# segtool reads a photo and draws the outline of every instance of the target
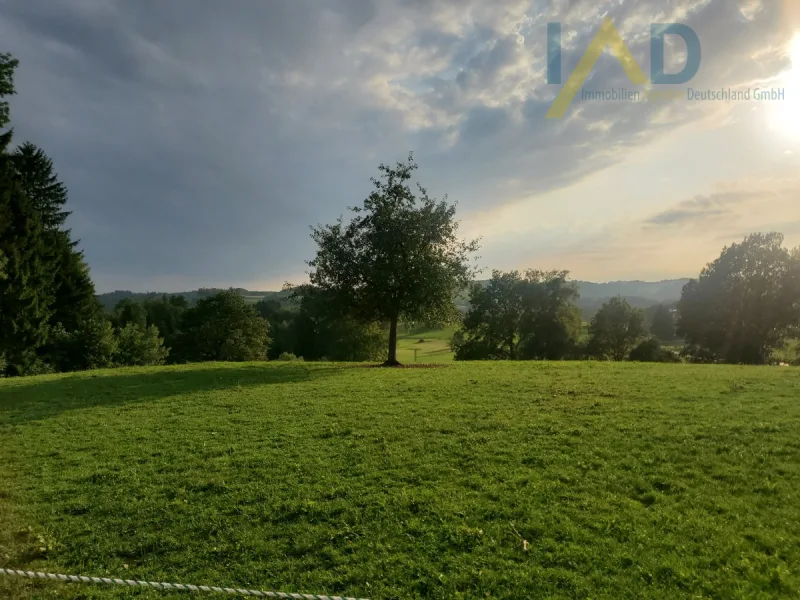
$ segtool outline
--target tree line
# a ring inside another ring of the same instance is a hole
[[[370,195],[358,206],[350,207],[351,219],[311,228],[317,251],[309,265],[309,283],[285,288],[286,299],[269,298],[252,305],[236,290],[208,291],[190,300],[180,296],[147,297],[138,302],[124,297],[109,312],[99,304],[83,253],[67,227],[67,190],[44,151],[28,141],[12,149],[9,108],[4,98],[14,92],[13,75],[18,63],[8,54],[0,54],[0,374],[9,376],[132,365],[155,365],[173,362],[280,360],[382,361],[396,367],[398,326],[402,323],[429,323],[459,327],[451,342],[456,360],[575,360],[589,358],[615,360],[720,362],[750,364],[767,364],[775,350],[800,333],[800,249],[788,250],[779,233],[754,234],[728,248],[685,286],[676,307],[657,306],[649,316],[620,297],[605,302],[586,327],[576,303],[579,294],[567,271],[494,272],[489,282],[476,283],[479,240],[461,240],[455,204],[430,197],[424,186],[410,184],[417,166],[412,156],[392,166],[381,164]],[[466,288],[470,299],[464,315],[455,304]],[[680,355],[662,344],[682,345]]]

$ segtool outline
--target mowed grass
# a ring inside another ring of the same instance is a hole
[[[421,330],[401,331],[398,336],[397,356],[399,361],[404,364],[420,363],[425,364],[433,364],[453,362],[454,356],[450,346],[450,341],[456,329],[450,327],[439,330]]]
[[[798,598],[800,592],[800,371],[788,368],[582,363],[460,363],[433,369],[370,369],[355,365],[283,363],[131,369],[0,381],[0,564],[13,568],[375,598]],[[184,598],[182,594],[0,578],[0,598]]]

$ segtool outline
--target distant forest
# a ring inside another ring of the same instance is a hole
[[[684,285],[688,283],[690,279],[675,279],[656,282],[632,281],[621,281],[605,283],[597,283],[582,281],[573,282],[578,286],[580,296],[576,303],[585,319],[590,319],[608,299],[620,296],[627,300],[633,307],[643,309],[662,304],[672,305],[678,302]],[[124,290],[118,290],[97,295],[98,299],[107,311],[112,311],[122,299],[128,299],[138,302],[148,299],[155,299],[164,296],[163,292],[136,292]],[[280,302],[289,298],[292,292],[284,291],[253,291],[240,288],[234,290],[250,302],[256,303],[262,300],[276,300]],[[198,300],[212,296],[224,290],[213,288],[202,288],[197,290],[165,294],[169,296],[183,296],[190,305],[195,305]],[[468,292],[456,298],[456,305],[464,312],[469,308]]]

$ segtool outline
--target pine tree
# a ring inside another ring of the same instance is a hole
[[[54,171],[52,160],[40,149],[30,142],[26,142],[14,151],[13,156],[15,161],[23,192],[33,201],[35,209],[40,212],[44,229],[48,231],[58,230],[62,227],[70,213],[64,210],[64,206],[67,200],[67,190]]]
[[[13,375],[26,373],[36,361],[36,350],[46,342],[54,295],[54,256],[47,244],[39,213],[35,209],[32,202],[23,192],[15,175],[11,158],[4,153],[0,158],[0,253],[6,257],[5,277],[0,283],[0,354],[4,353],[8,363],[7,372]]]
[[[33,202],[24,192],[16,167],[16,159],[6,152],[13,136],[11,130],[0,135],[0,255],[5,259],[4,276],[0,281],[0,352],[6,363],[4,370],[10,374],[24,374],[32,369],[38,361],[36,352],[46,342],[54,295],[55,255],[45,233],[41,216]],[[9,106],[2,98],[14,93],[13,74],[18,62],[6,54],[0,54],[0,128],[9,123]]]
[[[9,122],[9,106],[8,102],[2,100],[5,96],[14,94],[13,79],[14,71],[18,63],[10,54],[6,54],[0,53],[0,128],[5,127]],[[13,132],[10,130],[4,133],[0,132],[0,154],[4,154],[11,142]]]

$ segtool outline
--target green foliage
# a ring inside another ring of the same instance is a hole
[[[365,322],[389,322],[388,364],[396,364],[397,325],[400,320],[452,322],[459,314],[454,302],[456,295],[469,284],[473,271],[469,265],[469,257],[478,247],[477,242],[463,242],[457,238],[458,223],[455,219],[455,206],[429,197],[426,190],[420,184],[416,195],[408,184],[417,166],[410,155],[408,161],[392,167],[380,164],[380,179],[372,179],[374,190],[361,206],[350,208],[354,215],[346,225],[341,219],[333,225],[319,226],[313,229],[312,237],[318,246],[317,256],[309,262],[311,283],[329,295],[336,309]]]
[[[118,370],[0,381],[0,536],[4,563],[12,568],[387,599],[607,599],[622,600],[800,598],[800,504],[797,499],[800,464],[800,378],[794,369],[623,363],[456,363],[443,368],[396,370],[309,363],[210,364]],[[17,599],[191,599],[195,596],[0,577],[0,597]]]
[[[51,235],[55,246],[55,255],[54,300],[52,306],[53,313],[50,318],[50,324],[62,323],[67,330],[74,330],[83,322],[101,314],[101,307],[95,297],[95,289],[90,275],[89,268],[81,252],[75,249],[74,244],[65,232],[56,232]]]
[[[663,347],[660,340],[656,338],[650,338],[637,345],[630,353],[629,360],[637,362],[652,362],[675,363],[680,362],[680,357],[673,351]]]
[[[650,332],[657,338],[662,341],[673,341],[676,337],[676,327],[675,318],[669,307],[663,304],[659,304],[655,309],[653,313],[650,325]]]
[[[159,334],[163,337],[165,346],[170,349],[176,345],[180,330],[180,325],[183,314],[188,308],[188,301],[181,295],[171,295],[164,294],[160,297],[143,299],[142,305],[146,314],[146,321],[148,325],[157,327]]]
[[[116,331],[117,347],[113,359],[114,364],[120,366],[147,366],[160,365],[165,364],[169,351],[164,345],[164,340],[160,337],[158,328],[153,325],[143,328],[131,322]]]
[[[296,356],[292,353],[288,352],[284,352],[279,355],[277,360],[283,362],[303,362],[305,358]]]
[[[687,344],[686,352],[698,361],[755,364],[767,363],[773,352],[782,346],[788,337],[796,333],[800,324],[800,250],[793,253],[782,247],[783,237],[780,233],[758,234],[749,235],[743,242],[724,248],[719,258],[705,267],[697,280],[692,280],[685,286],[679,305],[678,332],[685,337]]]
[[[45,232],[58,230],[62,227],[70,213],[64,210],[67,199],[67,190],[54,171],[52,160],[40,149],[31,143],[27,142],[16,149],[12,155],[22,190],[33,202],[35,210],[39,212]]]
[[[6,257],[5,276],[0,282],[0,353],[5,353],[8,362],[7,373],[14,375],[24,373],[36,358],[36,350],[46,342],[50,318],[53,312],[55,266],[53,249],[47,245],[47,237],[42,227],[41,219],[31,200],[22,192],[10,157],[0,153],[0,254]]]
[[[528,270],[523,277],[517,270],[506,273],[495,271],[489,282],[473,284],[470,293],[470,307],[463,321],[463,331],[452,339],[451,344],[457,360],[473,360],[562,359],[574,355],[582,324],[580,312],[576,305],[577,289],[567,281],[568,271],[545,272]]]
[[[589,341],[588,350],[591,355],[600,358],[608,358],[618,361],[624,360],[630,352],[647,334],[643,311],[634,308],[625,300],[621,298],[613,298],[602,306],[591,322],[589,329]]]
[[[143,330],[148,324],[148,316],[145,307],[139,302],[125,298],[118,303],[110,317],[112,323],[115,328],[125,328],[128,324],[132,324]]]
[[[9,103],[4,98],[15,93],[13,81],[14,77],[14,72],[19,63],[10,54],[4,53],[0,53],[0,128],[5,127],[10,122],[9,109]],[[0,132],[0,155],[4,154],[11,142],[13,132],[10,130],[6,132]]]
[[[50,357],[51,363],[56,370],[63,372],[89,370],[109,367],[113,365],[115,356],[118,350],[117,340],[111,323],[105,318],[100,315],[84,322],[75,331],[68,331],[60,324],[53,328],[50,335]]]
[[[337,305],[330,292],[321,290],[312,286],[303,286],[296,289],[296,296],[300,301],[299,311],[295,315],[290,328],[294,353],[303,356],[308,360],[321,360],[324,356],[327,360],[344,362],[381,360],[386,358],[387,332],[379,323],[356,319],[351,316],[338,313],[336,309]]]
[[[185,311],[181,320],[180,333],[177,338],[175,352],[180,360],[191,362],[210,361],[231,361],[235,362],[261,360],[266,360],[268,347],[270,343],[268,323],[259,314],[255,306],[246,303],[243,297],[234,290],[228,290],[198,301],[197,305]]]

